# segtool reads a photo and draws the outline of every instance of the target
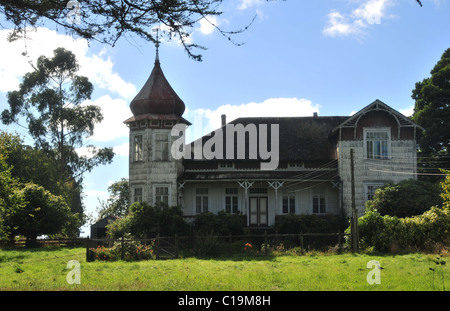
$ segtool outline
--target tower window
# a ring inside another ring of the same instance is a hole
[[[143,197],[142,188],[140,187],[135,187],[133,193],[133,202],[141,202],[143,201]]]
[[[167,186],[155,186],[155,204],[160,204],[169,205],[169,187]]]
[[[155,143],[154,160],[157,161],[168,161],[169,157],[169,149],[168,134],[166,133],[155,133]]]
[[[134,145],[134,151],[133,149],[134,155],[134,161],[143,161],[143,139],[142,135],[136,135],[135,134],[133,143]]]

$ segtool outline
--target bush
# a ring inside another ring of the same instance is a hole
[[[422,214],[428,210],[433,206],[441,206],[442,202],[442,199],[440,195],[440,188],[437,184],[413,179],[408,179],[395,184],[389,184],[377,190],[374,196],[374,198],[366,203],[367,210],[376,210],[382,215],[386,215],[395,216],[400,218],[409,217]]]
[[[211,231],[210,233],[197,236],[196,239],[196,250],[197,256],[204,257],[217,256],[223,253],[224,243],[220,239],[218,235]]]
[[[117,220],[107,226],[107,232],[110,237],[114,238],[118,238],[128,233],[136,237],[144,237],[157,232],[162,236],[184,235],[190,233],[190,225],[184,220],[181,206],[170,207],[165,205],[151,206],[145,202],[135,202],[130,207],[129,214],[125,217]]]
[[[396,249],[432,251],[436,245],[449,245],[450,241],[450,209],[437,207],[432,207],[430,210],[421,215],[410,217],[402,218],[386,215],[383,216],[375,210],[367,211],[365,215],[359,218],[359,226],[360,246],[363,248],[373,247],[375,250],[384,252]]]
[[[197,215],[193,223],[193,229],[199,234],[207,234],[213,232],[219,235],[239,235],[243,234],[246,219],[244,215],[234,214],[227,213],[223,211],[219,211],[216,215],[210,212]]]
[[[287,215],[277,216],[275,228],[278,233],[285,234],[316,233],[333,233],[340,232],[344,230],[347,223],[343,217],[339,215],[326,215],[322,216],[316,215],[300,215],[291,214]]]
[[[109,248],[103,246],[99,246],[96,248],[90,248],[89,261],[97,260],[110,261],[116,261],[122,259],[123,254],[123,260],[129,261],[133,261],[154,259],[154,253],[153,249],[154,245],[153,243],[146,245],[141,244],[139,241],[128,240],[124,240],[123,247],[122,251],[122,242],[120,241],[114,243],[113,247]]]

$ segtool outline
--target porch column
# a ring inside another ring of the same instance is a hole
[[[238,183],[245,191],[245,212],[247,216],[247,226],[249,226],[249,219],[248,202],[248,189],[252,187],[254,182],[245,181],[241,182],[238,181]]]
[[[178,195],[178,205],[182,207],[184,213],[184,188],[185,182],[178,182],[177,197]]]
[[[275,191],[275,215],[279,214],[278,213],[278,189],[282,187],[284,183],[284,181],[280,182],[281,181],[274,181],[272,182],[268,181],[268,183]]]

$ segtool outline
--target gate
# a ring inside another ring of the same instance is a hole
[[[171,259],[178,258],[178,238],[176,234],[175,237],[162,237],[158,234],[155,240],[154,249],[156,257],[156,259]]]

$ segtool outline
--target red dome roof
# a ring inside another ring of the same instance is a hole
[[[156,59],[154,67],[148,79],[140,91],[130,103],[130,108],[134,116],[145,115],[143,114],[166,115],[170,114],[181,117],[185,110],[185,106],[183,101],[179,97],[172,88],[166,79],[163,73],[158,59]]]

